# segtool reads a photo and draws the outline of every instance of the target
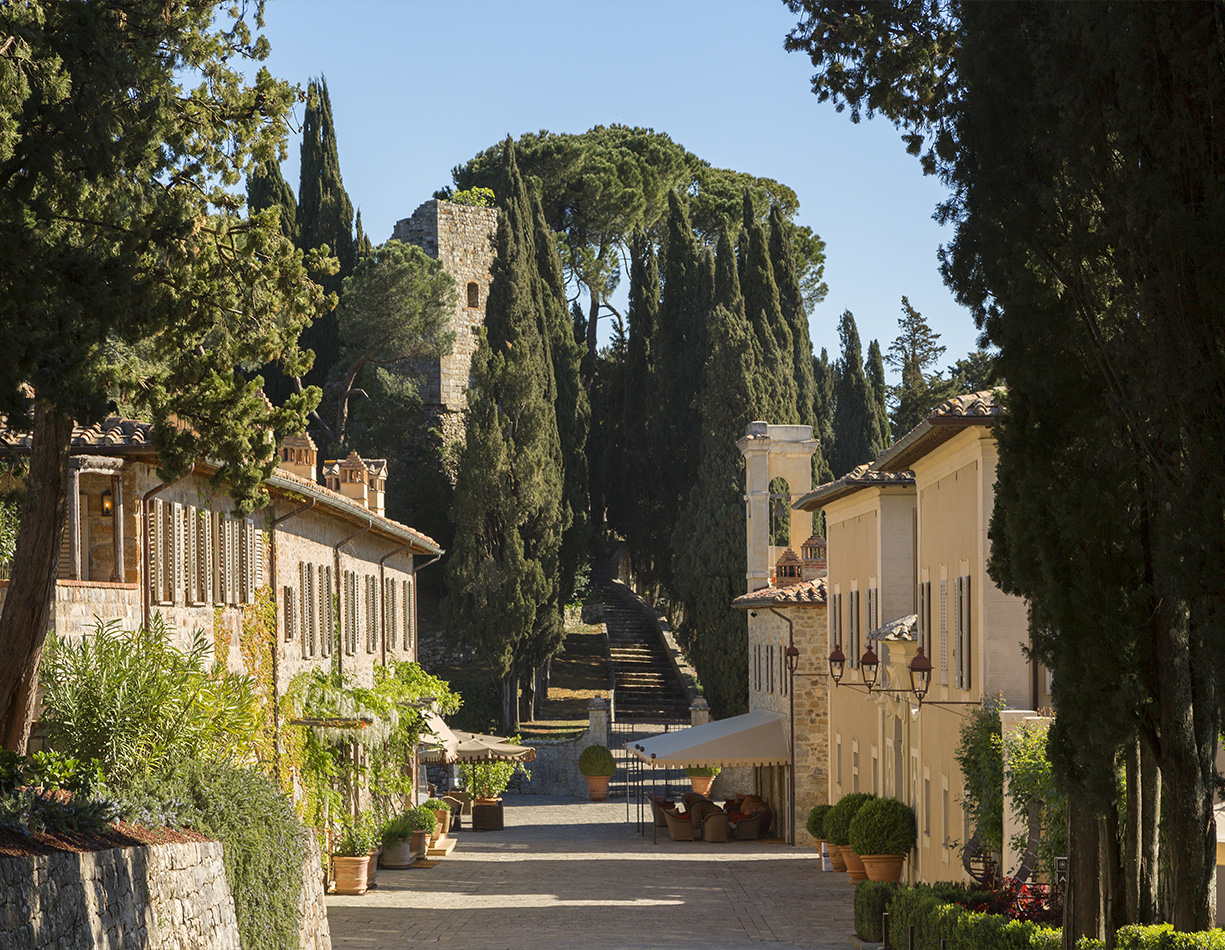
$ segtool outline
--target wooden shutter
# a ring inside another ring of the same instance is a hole
[[[296,618],[295,615],[294,589],[290,586],[284,586],[282,592],[282,597],[284,608],[284,618],[285,640],[292,641],[294,634]]]
[[[928,601],[930,586],[927,582],[921,582],[918,586],[918,633],[918,643],[923,649],[926,656],[930,659],[929,624],[929,616]]]
[[[311,650],[311,645],[309,641],[307,620],[306,618],[308,606],[306,578],[308,567],[305,563],[299,561],[298,570],[298,582],[296,595],[299,617],[299,632],[301,636],[301,648],[303,658],[308,658],[312,655]]]
[[[183,507],[180,503],[174,502],[171,507],[170,533],[172,541],[171,571],[172,583],[172,588],[168,599],[170,603],[177,604],[185,602],[184,588],[184,573],[185,549],[183,525]]]
[[[375,652],[376,644],[376,603],[375,580],[372,575],[365,575],[366,616],[365,620],[366,650],[369,654]]]
[[[961,652],[962,659],[961,670],[962,688],[967,690],[971,689],[971,675],[973,654],[971,650],[971,602],[970,591],[971,579],[970,575],[965,575],[962,579],[961,604],[962,613],[961,630],[961,639],[962,643]]]
[[[948,685],[948,618],[948,584],[946,579],[942,579],[940,583],[940,669],[942,685]]]
[[[955,688],[962,688],[962,633],[961,629],[962,611],[961,607],[962,581],[961,577],[956,577],[953,583],[953,664],[953,684]]]
[[[261,588],[265,583],[266,533],[256,523],[252,529],[253,547],[253,593]]]
[[[146,518],[149,535],[147,540],[149,555],[149,575],[146,579],[150,593],[151,603],[162,603],[162,598],[164,570],[162,552],[161,501],[152,498],[148,503],[149,507]],[[62,564],[64,547],[61,547],[61,577],[63,568]],[[65,543],[68,531],[65,527]]]
[[[404,580],[402,589],[403,617],[403,649],[411,654],[414,649],[414,642],[412,626],[413,611],[412,596],[412,586],[410,580]]]

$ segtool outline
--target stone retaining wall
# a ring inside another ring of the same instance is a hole
[[[314,832],[308,831],[308,846],[303,862],[303,882],[299,905],[301,925],[299,944],[300,950],[331,950],[330,931],[326,910],[323,868],[317,837]]]
[[[166,844],[83,853],[59,853],[47,856],[0,858],[0,880],[4,895],[0,924],[0,950],[58,950],[70,947],[104,947],[119,950],[239,950],[239,938],[232,896],[225,875],[220,842]]]
[[[578,760],[585,747],[594,744],[608,746],[610,737],[608,701],[601,698],[592,699],[588,710],[589,720],[587,732],[573,739],[561,740],[533,740],[529,743],[535,750],[537,758],[526,766],[531,773],[530,780],[519,779],[518,791],[529,794],[588,796],[588,786],[578,767]]]

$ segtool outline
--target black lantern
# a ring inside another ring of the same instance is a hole
[[[912,691],[921,705],[928,691],[932,669],[931,661],[924,655],[923,647],[919,646],[916,654],[909,665],[909,672]]]
[[[794,674],[798,666],[798,659],[801,652],[793,644],[789,644],[785,651],[785,658],[786,668],[789,674]]]
[[[103,515],[110,516],[113,511],[113,498],[112,493],[109,489],[102,492],[101,497],[101,506]]]
[[[828,658],[830,675],[837,687],[843,674],[845,666],[846,658],[841,649],[839,644],[835,644],[833,649]]]
[[[869,645],[860,660],[860,665],[862,680],[870,692],[875,687],[877,680],[880,662],[877,656]]]

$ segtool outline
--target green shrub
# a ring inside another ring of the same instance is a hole
[[[824,826],[825,833],[824,838],[838,846],[850,846],[849,831],[851,822],[863,804],[876,797],[870,793],[862,792],[853,792],[844,796],[837,802],[826,816]]]
[[[717,766],[711,766],[709,767],[691,767],[684,769],[688,778],[712,778],[717,776],[723,770]]]
[[[407,809],[404,814],[406,818],[409,832],[432,832],[437,824],[437,817],[434,810],[423,804]]]
[[[1161,924],[1148,926],[1131,925],[1120,928],[1116,935],[1116,950],[1225,950],[1225,931],[1218,929],[1192,933],[1175,932],[1171,924]]]
[[[939,950],[941,938],[947,940],[947,950],[1058,950],[1061,933],[1056,929],[1043,927],[1028,921],[1014,921],[1004,916],[970,911],[956,904],[944,902],[930,886],[900,887],[888,905],[892,935],[906,934],[910,925],[915,927],[915,950]]]
[[[97,621],[95,629],[77,642],[53,639],[40,666],[40,685],[44,688],[43,717],[51,747],[85,763],[95,759],[109,781],[122,784],[134,776],[153,773],[186,759],[243,760],[250,754],[261,714],[251,677],[210,666],[212,647],[198,631],[188,652],[171,647],[161,614],[155,614],[148,629],[123,632],[118,622]]]
[[[895,798],[880,798],[863,803],[849,826],[849,840],[851,848],[859,855],[904,855],[909,853],[917,841],[917,825],[913,809]]]
[[[810,812],[806,824],[806,828],[809,834],[815,839],[823,839],[824,835],[824,825],[825,817],[832,808],[830,804],[821,804],[813,807]]]
[[[854,895],[854,927],[856,935],[863,940],[877,943],[883,939],[882,928],[882,917],[898,888],[898,884],[867,881],[857,883]]]
[[[307,836],[289,801],[276,784],[260,772],[219,761],[201,762],[191,761],[180,763],[174,772],[146,778],[127,790],[122,806],[124,819],[157,825],[150,818],[160,812],[166,823],[187,827],[223,843],[226,877],[233,895],[242,950],[298,950],[299,903]]]
[[[615,758],[608,748],[599,744],[594,744],[586,747],[581,754],[579,760],[579,768],[582,775],[589,777],[612,776],[616,768]]]
[[[346,816],[339,821],[339,832],[332,846],[332,855],[344,857],[358,857],[372,853],[379,839],[378,828],[373,816],[369,811],[362,811],[356,820]]]

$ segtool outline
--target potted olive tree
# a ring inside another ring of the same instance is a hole
[[[690,780],[693,791],[704,796],[708,796],[715,778],[721,772],[721,768],[717,766],[709,767],[692,767],[684,769]]]
[[[580,771],[587,781],[591,801],[600,802],[606,799],[610,778],[615,773],[616,763],[612,753],[605,745],[593,744],[585,748],[581,754],[578,763]]]
[[[883,882],[899,882],[904,858],[914,847],[917,840],[917,823],[913,810],[906,804],[894,798],[883,798],[867,801],[858,811],[849,825],[849,838],[852,849],[860,856],[869,880]]]
[[[876,796],[865,792],[855,792],[843,796],[833,807],[826,817],[824,828],[827,839],[837,845],[851,880],[857,881],[866,880],[866,873],[857,853],[851,845],[849,832],[850,824],[861,807]]]

